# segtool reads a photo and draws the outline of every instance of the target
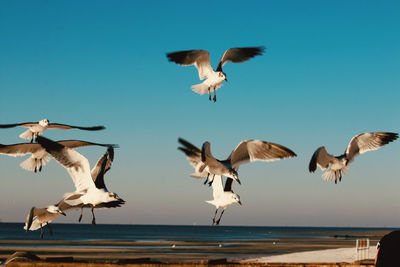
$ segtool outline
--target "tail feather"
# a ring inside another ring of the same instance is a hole
[[[201,95],[208,93],[208,90],[209,86],[203,83],[199,84],[191,86],[192,90],[193,91]]]
[[[29,129],[19,135],[20,138],[28,140],[32,140],[34,136],[33,137],[33,132]]]
[[[51,158],[47,156],[41,159],[37,159],[31,156],[20,164],[20,166],[24,169],[28,171],[40,171],[42,167],[46,165],[51,159]]]
[[[325,181],[335,181],[336,184],[339,179],[339,183],[344,175],[345,175],[349,168],[349,166],[347,166],[339,170],[335,170],[329,169],[321,176],[323,177]]]

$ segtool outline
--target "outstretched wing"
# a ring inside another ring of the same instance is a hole
[[[38,124],[38,122],[24,122],[24,123],[8,124],[0,124],[0,128],[6,128],[19,127],[17,126],[21,127],[28,128]]]
[[[81,208],[84,205],[80,198],[83,194],[75,193],[77,194],[72,194],[67,197],[59,202],[57,205],[63,212],[70,210]]]
[[[321,169],[322,170],[324,170],[328,168],[330,163],[333,163],[334,159],[334,158],[332,155],[328,154],[324,146],[320,147],[314,152],[314,153],[310,161],[309,166],[309,171],[311,172],[315,172],[317,168],[317,164]]]
[[[84,127],[79,126],[75,126],[63,124],[55,123],[49,123],[47,127],[47,129],[62,129],[66,130],[71,129],[76,129],[92,131],[101,130],[105,129],[105,127],[103,126]]]
[[[32,154],[42,149],[42,148],[39,144],[27,143],[19,143],[21,144],[4,145],[0,144],[0,154],[6,154],[10,156],[23,156],[27,154]]]
[[[232,152],[228,159],[231,163],[232,167],[238,169],[239,165],[250,162],[257,161],[273,161],[285,158],[295,157],[297,155],[291,150],[281,145],[260,140],[245,140],[240,143]]]
[[[90,142],[78,140],[61,140],[63,141],[58,141],[58,143],[66,147],[74,149],[75,148],[83,147],[88,146],[102,146],[109,147],[118,148],[119,146],[115,144],[103,144]]]
[[[364,133],[354,136],[351,140],[347,148],[345,153],[349,161],[349,162],[353,161],[355,157],[368,151],[376,150],[385,145],[397,139],[398,135],[397,133],[385,132],[373,132],[371,133]]]
[[[208,173],[204,170],[206,165],[202,162],[201,157],[201,150],[197,147],[185,140],[179,137],[178,141],[182,146],[177,148],[186,154],[187,158],[187,159],[191,165],[195,170],[195,172],[190,175],[191,177],[196,178],[202,178],[206,177]]]
[[[217,71],[222,71],[222,66],[223,66],[228,62],[239,63],[244,62],[258,55],[262,55],[265,49],[265,47],[243,47],[241,48],[231,48],[225,51],[225,52],[221,58],[217,68]]]
[[[210,56],[208,51],[204,50],[188,50],[186,51],[180,51],[167,54],[167,57],[170,62],[174,62],[180,65],[186,66],[189,65],[195,65],[199,73],[200,80],[207,78],[213,71],[212,67],[210,63]]]
[[[91,176],[89,160],[76,151],[44,137],[39,136],[37,141],[48,153],[52,155],[54,159],[64,167],[70,175],[76,188],[76,191],[82,192],[94,187],[95,187],[94,183]]]
[[[114,155],[114,151],[113,147],[109,147],[106,152],[97,162],[95,166],[92,170],[91,172],[92,178],[97,188],[101,189],[105,189],[107,192],[107,189],[104,182],[104,176],[106,172],[110,169],[113,161]]]

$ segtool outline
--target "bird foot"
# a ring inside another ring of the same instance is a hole
[[[211,95],[209,95],[209,101],[211,101]]]
[[[42,240],[43,238],[43,234],[42,232],[40,236],[41,238]]]
[[[216,222],[216,225],[219,225],[220,221],[220,220],[219,218]]]
[[[78,222],[81,222],[82,217],[82,213],[79,217]]]
[[[216,96],[214,95],[213,100],[214,104],[216,101]]]
[[[92,225],[96,225],[96,220],[94,218],[92,221]]]
[[[213,181],[209,181],[208,183],[209,187],[212,186]]]

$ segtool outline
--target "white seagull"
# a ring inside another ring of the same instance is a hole
[[[54,123],[50,123],[48,119],[43,119],[37,122],[29,122],[10,124],[0,124],[0,128],[4,128],[21,127],[27,128],[29,129],[19,135],[20,138],[30,140],[31,142],[37,138],[39,136],[47,129],[64,129],[62,130],[76,129],[92,131],[101,130],[105,129],[105,127],[103,126],[84,127],[67,125],[65,124]]]
[[[193,91],[201,95],[208,93],[209,95],[209,99],[211,102],[211,89],[214,93],[213,101],[216,102],[216,90],[221,87],[224,80],[227,81],[226,75],[221,68],[228,62],[239,63],[244,62],[258,55],[262,55],[265,49],[264,47],[242,47],[240,48],[231,48],[225,51],[218,64],[216,71],[214,71],[211,65],[209,52],[205,50],[190,50],[167,53],[167,57],[170,62],[174,62],[180,65],[186,66],[189,65],[194,65],[198,71],[200,80],[206,79],[203,83],[191,86]]]
[[[81,213],[78,221],[80,222],[82,217],[83,208],[88,208],[92,206],[88,205],[85,205],[81,202],[74,202],[74,205],[69,205],[67,201],[76,199],[80,195],[72,195],[62,200],[56,205],[51,205],[43,209],[31,208],[30,212],[27,217],[24,229],[27,231],[29,230],[33,231],[38,229],[39,227],[42,228],[42,226],[47,225],[49,229],[51,235],[52,235],[52,231],[49,224],[51,221],[58,217],[59,213],[65,215],[64,211],[66,211],[81,208]],[[111,167],[114,155],[113,147],[109,147],[106,153],[100,158],[91,172],[92,178],[97,188],[102,189],[106,188],[104,181],[104,175]],[[95,208],[112,208],[119,207],[126,202],[120,198],[117,200],[100,204],[95,206]],[[92,224],[95,224],[95,218],[94,213],[92,208],[92,216],[93,214]],[[41,237],[43,240],[43,231],[41,228]]]
[[[27,231],[32,231],[36,230],[40,228],[41,230],[41,239],[43,239],[43,227],[47,225],[48,228],[51,236],[53,234],[52,230],[49,224],[52,221],[56,218],[61,214],[65,216],[67,215],[61,210],[61,206],[62,208],[61,202],[57,205],[50,205],[44,208],[40,208],[32,207],[29,212],[27,217],[26,220],[24,228]]]
[[[119,203],[123,204],[124,202],[116,193],[110,192],[107,189],[104,183],[104,173],[108,170],[107,167],[109,165],[108,160],[102,162],[107,170],[103,172],[99,171],[99,175],[95,175],[97,178],[95,182],[93,180],[88,159],[86,158],[75,150],[71,149],[44,137],[39,136],[37,140],[40,145],[45,148],[47,152],[53,156],[53,158],[65,168],[71,177],[76,188],[75,192],[63,194],[65,195],[64,201],[69,205],[76,206],[82,205],[86,207],[91,207],[93,216],[93,220],[92,223],[95,224],[95,220],[93,210],[95,208],[107,207],[107,204],[113,205],[113,203]],[[100,159],[96,166],[98,165],[102,159]],[[101,176],[100,180],[98,176]],[[94,170],[96,173],[96,168]]]
[[[324,146],[318,148],[313,154],[309,164],[309,172],[315,172],[318,165],[322,170],[326,170],[322,177],[326,180],[334,180],[337,184],[337,180],[341,181],[342,176],[346,173],[352,162],[354,161],[355,157],[368,151],[375,150],[397,139],[398,135],[397,133],[383,132],[374,132],[370,133],[363,133],[353,137],[348,145],[344,154],[336,157],[328,154]]]
[[[7,145],[0,144],[0,154],[3,154],[15,157],[20,156],[24,156],[31,153],[31,156],[20,164],[23,169],[36,172],[42,170],[42,167],[46,165],[50,160],[46,151],[40,144],[28,143],[21,143],[17,144]],[[89,142],[78,140],[62,140],[57,142],[64,146],[72,149],[87,146],[98,146],[115,147],[119,146],[112,144],[102,144]]]
[[[232,184],[233,180],[230,178],[226,178],[225,187],[223,187],[222,176],[220,175],[215,175],[213,181],[212,185],[213,193],[213,200],[205,201],[208,203],[215,206],[216,208],[212,222],[212,225],[219,225],[222,216],[225,210],[231,205],[235,203],[242,205],[239,195],[235,194],[232,189]],[[216,220],[217,212],[220,207],[222,211],[218,220]]]
[[[281,145],[260,140],[246,140],[239,143],[226,160],[222,160],[215,159],[211,153],[211,146],[209,142],[205,142],[202,147],[201,157],[202,161],[205,165],[205,170],[210,174],[217,175],[221,175],[232,178],[240,184],[240,182],[237,171],[240,165],[246,163],[256,161],[264,161],[268,162],[286,158],[296,157],[297,155],[290,149]]]

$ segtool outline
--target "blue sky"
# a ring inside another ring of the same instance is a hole
[[[366,153],[356,160],[339,185],[322,181],[320,170],[315,174],[307,173],[308,162],[315,149],[324,144],[331,154],[342,154],[352,136],[363,132],[376,131],[399,132],[400,115],[400,38],[398,34],[400,5],[398,1],[246,1],[205,1],[199,2],[171,1],[4,1],[0,3],[0,123],[8,123],[39,120],[47,117],[50,121],[79,125],[104,125],[108,128],[102,132],[64,131],[46,131],[45,136],[55,139],[76,139],[119,144],[113,167],[106,178],[110,190],[117,193],[128,202],[123,208],[98,211],[98,223],[210,224],[214,208],[203,201],[213,198],[211,190],[188,176],[192,171],[183,154],[177,150],[177,138],[182,137],[199,146],[205,141],[210,141],[216,158],[225,158],[242,139],[260,139],[285,145],[297,153],[298,158],[269,163],[255,163],[240,167],[241,186],[235,185],[234,189],[241,197],[244,206],[231,206],[224,215],[223,223],[234,225],[382,226],[400,226],[399,165],[400,143],[395,142],[378,151]],[[40,207],[57,202],[63,194],[74,190],[71,180],[65,170],[52,160],[39,175],[22,170],[18,164],[24,159],[0,156],[1,179],[0,196],[0,220],[5,221],[23,221],[31,205]],[[190,49],[204,49],[209,50],[214,68],[224,51],[231,47],[261,45],[267,48],[265,54],[242,64],[227,64],[224,68],[229,81],[218,92],[218,100],[215,104],[191,91],[190,86],[199,82],[195,67],[181,67],[167,61],[164,53]],[[0,143],[8,144],[23,142],[18,136],[24,129],[17,128],[0,131]],[[105,150],[101,148],[85,148],[78,150],[94,163]],[[75,212],[57,222],[75,222],[79,214]],[[86,222],[91,220],[87,211]]]

